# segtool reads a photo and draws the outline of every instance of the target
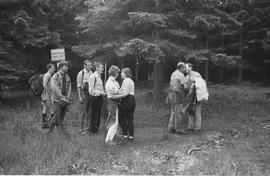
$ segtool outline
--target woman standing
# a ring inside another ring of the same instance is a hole
[[[134,138],[134,113],[136,105],[135,96],[135,90],[134,81],[130,78],[132,78],[131,69],[129,68],[123,68],[121,74],[121,78],[122,76],[123,82],[121,88],[118,95],[113,95],[112,98],[122,98],[121,101],[120,112],[119,119],[119,123],[122,129],[123,134],[124,138],[130,140],[128,141],[133,142]]]
[[[118,122],[117,115],[118,117],[118,111],[119,99],[112,99],[113,95],[117,95],[119,92],[120,87],[118,82],[116,80],[117,76],[118,77],[120,70],[118,67],[113,65],[113,66],[110,67],[109,72],[109,77],[106,83],[105,87],[107,95],[108,110],[109,114],[108,118],[105,125],[105,126],[108,131],[110,127],[114,128],[116,129],[111,132],[113,134],[107,134],[106,141],[106,142],[110,142],[113,143],[112,141],[115,134],[117,130]],[[115,124],[115,127],[112,127],[113,124]]]

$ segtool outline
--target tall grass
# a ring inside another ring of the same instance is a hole
[[[263,88],[259,89],[223,86],[209,87],[210,95],[209,103],[203,106],[203,132],[197,135],[177,136],[166,133],[166,126],[170,112],[169,106],[161,104],[146,102],[147,90],[140,90],[137,94],[137,105],[135,117],[135,143],[116,146],[107,146],[104,142],[103,120],[99,136],[79,135],[80,121],[78,104],[74,103],[67,114],[65,122],[70,138],[65,138],[57,128],[49,135],[46,130],[40,129],[41,121],[40,115],[41,109],[39,101],[26,96],[22,99],[10,99],[7,104],[1,105],[0,116],[0,174],[150,174],[167,174],[206,175],[268,175],[267,156],[260,152],[270,152],[266,142],[262,142],[263,149],[257,147],[261,141],[270,139],[265,136],[270,132],[259,127],[261,123],[269,118],[269,101],[262,96],[269,91]],[[205,143],[205,132],[218,131],[223,134],[225,142],[222,147],[212,147],[187,155],[187,148],[200,142]],[[231,129],[236,129],[241,132],[238,138],[231,136]],[[253,144],[247,147],[247,141]],[[264,159],[258,161],[260,157]],[[252,128],[253,132],[248,129]]]

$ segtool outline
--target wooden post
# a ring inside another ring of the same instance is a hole
[[[104,79],[104,82],[108,81],[107,80],[107,62],[105,60],[105,70],[104,75],[105,73],[104,77],[105,75]],[[104,85],[105,85],[105,84],[104,83]]]
[[[135,80],[138,81],[138,67],[139,61],[137,57],[136,61],[135,70]]]
[[[205,61],[205,79],[207,82],[209,78],[208,74],[209,76],[209,61],[207,61],[209,60]]]

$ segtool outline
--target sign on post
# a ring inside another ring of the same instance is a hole
[[[61,61],[65,60],[65,50],[63,49],[51,49],[51,57],[52,61]]]

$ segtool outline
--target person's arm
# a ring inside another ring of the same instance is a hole
[[[68,101],[71,101],[71,88],[72,90],[71,84],[71,80],[69,76],[68,77],[67,81],[68,80],[69,81],[69,85],[68,89],[67,96]]]
[[[82,71],[80,71],[77,76],[77,82],[76,80],[77,84],[77,91],[79,99],[80,102],[83,103],[83,99],[82,96],[83,98],[82,94],[83,96],[82,91],[82,82],[81,84],[82,76]]]
[[[66,99],[62,94],[61,90],[58,85],[57,80],[57,76],[58,74],[57,73],[55,74],[54,75],[51,79],[51,86],[52,90],[55,94],[55,95],[61,99],[61,100],[65,101]]]
[[[112,98],[115,99],[119,99],[125,97],[129,95],[128,90],[128,85],[125,79],[122,84],[121,88],[118,92],[118,94],[114,95],[112,95]]]
[[[48,83],[50,76],[47,74],[45,74],[43,78],[43,86],[46,91],[49,92],[51,91],[49,87],[48,88]]]

